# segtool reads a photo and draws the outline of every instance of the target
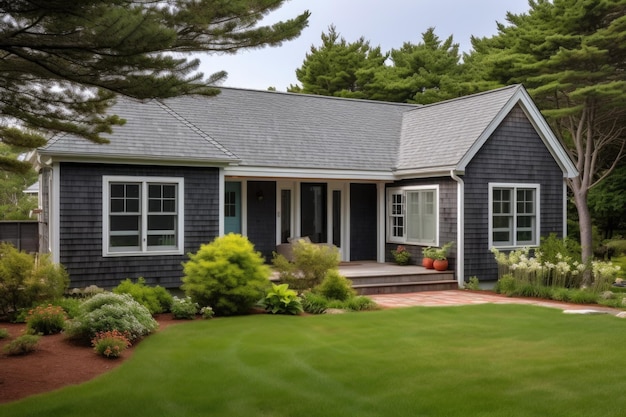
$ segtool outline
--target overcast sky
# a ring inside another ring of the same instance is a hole
[[[235,55],[206,55],[201,57],[202,63],[199,70],[206,75],[222,70],[228,72],[228,78],[223,86],[265,90],[271,86],[280,91],[285,91],[289,85],[299,83],[294,73],[301,65],[311,45],[320,46],[322,32],[327,32],[330,25],[334,24],[338,32],[349,42],[354,42],[362,36],[373,46],[381,46],[382,53],[401,47],[404,42],[419,43],[423,32],[430,27],[435,27],[435,33],[442,41],[452,34],[455,42],[460,44],[461,52],[467,52],[471,49],[470,39],[472,35],[482,37],[497,34],[496,22],[506,23],[507,10],[517,14],[529,11],[528,0],[289,0],[279,9],[267,16],[263,22],[271,23],[296,16],[306,10],[311,12],[308,26],[296,40],[286,42],[279,47],[239,52]]]

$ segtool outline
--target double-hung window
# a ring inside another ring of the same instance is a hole
[[[437,245],[438,239],[438,186],[409,186],[411,187],[391,188],[387,190],[387,222],[388,238],[389,242],[429,245]]]
[[[156,252],[163,254],[183,254],[184,237],[183,232],[184,182],[182,178],[103,176],[103,256],[111,256],[152,254]]]
[[[535,246],[539,244],[540,218],[539,214],[540,188],[538,184],[489,184],[490,199],[489,206],[489,233],[490,247],[512,247]]]

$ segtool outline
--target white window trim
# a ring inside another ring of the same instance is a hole
[[[184,255],[184,249],[184,178],[178,177],[125,176],[102,176],[102,182],[102,253],[103,257],[144,256],[167,255]],[[109,251],[109,211],[110,189],[109,184],[112,182],[141,183],[142,191],[142,207],[147,207],[147,187],[149,183],[172,184],[177,184],[177,243],[175,249],[157,250],[147,248],[147,212],[143,209],[141,213],[143,220],[141,234],[143,238],[141,243],[142,249],[138,251]]]
[[[385,218],[387,233],[386,231],[387,242],[392,243],[431,246],[439,246],[439,214],[440,210],[439,193],[439,184],[434,184],[432,185],[422,185],[406,186],[387,188],[386,195],[386,213]],[[435,191],[435,197],[436,206],[435,215],[435,242],[429,242],[409,240],[406,238],[408,225],[405,214],[404,231],[404,235],[402,238],[396,237],[391,234],[392,228],[391,217],[390,213],[392,200],[392,194],[397,194],[402,193],[404,196],[404,206],[406,206],[406,193],[411,191]]]
[[[489,183],[488,210],[488,248],[495,247],[499,249],[516,249],[524,247],[534,247],[539,246],[541,232],[541,211],[540,184],[536,183]],[[506,188],[513,189],[513,195],[515,198],[512,209],[513,209],[513,245],[498,245],[493,242],[493,188]],[[535,189],[535,228],[535,240],[531,243],[517,244],[517,227],[515,223],[517,215],[516,192],[518,188]]]

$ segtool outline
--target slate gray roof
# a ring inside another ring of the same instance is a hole
[[[223,88],[217,97],[209,99],[198,97],[182,97],[165,100],[167,106],[241,158],[241,166],[317,169],[336,169],[389,171],[394,164],[400,136],[402,114],[416,106],[405,104],[335,98],[331,97],[286,93]]]
[[[425,106],[287,93],[226,88],[216,97],[190,96],[142,102],[121,98],[111,111],[128,121],[124,126],[115,127],[109,144],[99,145],[70,135],[58,136],[41,150],[40,154],[58,157],[118,160],[150,160],[165,163],[227,164],[256,168],[294,170],[347,170],[391,175],[440,174],[463,165],[495,126],[521,97],[532,105],[521,84]],[[533,117],[542,118],[538,111]]]
[[[111,141],[107,144],[97,144],[70,134],[56,136],[38,152],[43,155],[79,157],[93,157],[105,159],[129,159],[212,162],[237,162],[237,157],[228,150],[220,146],[204,133],[177,116],[160,103],[154,100],[143,102],[120,97],[110,112],[116,114],[127,121],[123,126],[115,126],[111,135],[105,134],[101,135]]]
[[[522,86],[517,84],[499,89],[424,106],[404,114],[401,137],[401,143],[395,168],[399,170],[416,170],[429,171],[454,169],[478,139],[487,129],[515,94]]]

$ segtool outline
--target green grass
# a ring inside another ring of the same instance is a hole
[[[191,322],[171,327],[146,339],[138,346],[132,358],[117,369],[88,383],[1,406],[0,413],[3,417],[20,416],[151,416],[246,416],[325,416],[449,416],[553,416],[582,417],[626,415],[626,397],[624,393],[626,321],[607,315],[595,316],[565,315],[561,311],[539,307],[515,305],[483,305],[459,307],[394,309],[372,312],[304,317],[260,315]]]

